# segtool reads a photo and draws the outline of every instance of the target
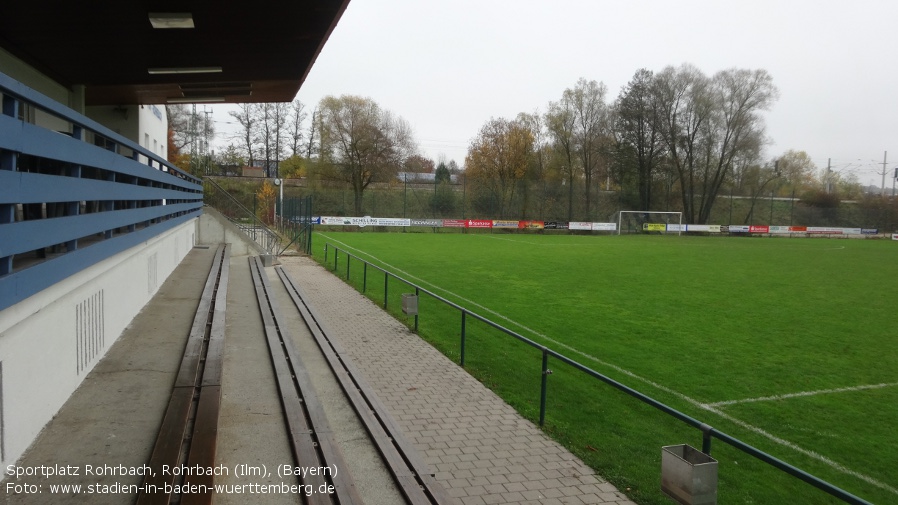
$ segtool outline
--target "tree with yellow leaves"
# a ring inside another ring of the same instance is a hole
[[[267,225],[271,225],[274,220],[274,207],[277,196],[277,191],[272,183],[267,178],[256,193],[257,202],[256,213],[260,220]]]
[[[469,148],[466,160],[466,175],[470,176],[474,183],[489,192],[492,199],[498,203],[497,217],[505,217],[509,210],[519,181],[524,178],[532,154],[534,140],[533,135],[527,126],[515,121],[510,121],[503,118],[492,118],[483,126]]]

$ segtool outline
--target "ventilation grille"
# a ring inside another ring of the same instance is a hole
[[[157,253],[154,253],[148,257],[148,294],[153,294],[156,290],[158,286],[157,267]]]
[[[105,345],[104,291],[102,290],[76,305],[76,371],[79,376],[100,356]]]

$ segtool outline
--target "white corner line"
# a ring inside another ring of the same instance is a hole
[[[859,391],[892,387],[898,386],[898,382],[892,383],[885,383],[837,388],[822,390],[800,392],[769,396],[717,402],[703,404],[704,407],[716,407],[747,403],[782,400],[793,398],[813,396],[823,394],[828,394]]]

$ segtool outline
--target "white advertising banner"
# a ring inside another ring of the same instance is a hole
[[[684,225],[685,231],[694,232],[698,232],[721,233],[721,225],[698,225],[690,224],[688,225]],[[668,225],[671,226],[678,226],[676,225]]]
[[[588,230],[586,231],[592,230],[592,223],[588,222],[569,222],[569,230]]]
[[[892,240],[898,241],[898,234],[892,234],[891,236]]]
[[[790,227],[788,226],[770,226],[769,229],[769,233],[774,234],[786,234],[790,233]]]
[[[807,227],[807,234],[843,234],[843,228],[828,227]]]
[[[591,223],[591,229],[594,231],[617,231],[617,223]]]
[[[734,233],[749,233],[751,227],[747,225],[730,225],[729,228],[729,232]]]

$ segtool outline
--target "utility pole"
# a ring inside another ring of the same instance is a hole
[[[883,166],[882,175],[881,196],[884,197],[885,195],[885,179],[887,171],[886,165],[887,151],[884,151],[884,160],[882,164]]]
[[[828,160],[825,179],[825,189],[827,193],[831,193],[831,158],[828,158]]]
[[[203,129],[202,152],[204,171],[204,175],[209,175],[208,138],[209,138],[208,126],[209,124],[209,116],[214,112],[211,110],[206,111],[206,107],[204,104],[203,109],[204,116]]]

